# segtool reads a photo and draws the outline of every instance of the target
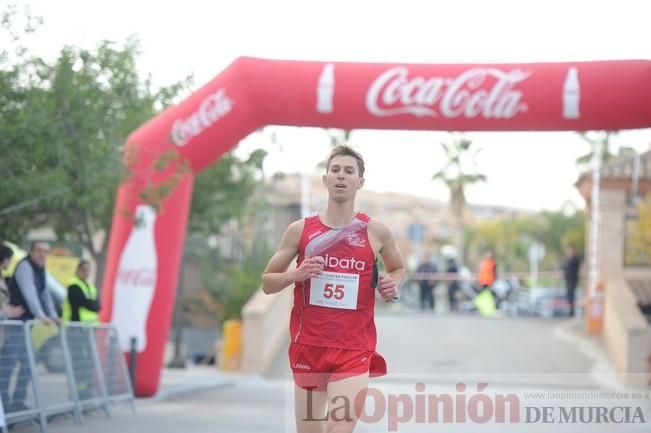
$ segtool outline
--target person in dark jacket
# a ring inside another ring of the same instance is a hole
[[[434,277],[438,270],[435,264],[426,256],[421,264],[417,268],[416,273],[419,274],[418,279],[420,294],[420,305],[422,310],[431,309],[429,310],[434,310],[435,304],[435,297],[434,290],[438,282]]]
[[[575,303],[576,289],[578,285],[579,275],[579,270],[581,261],[573,245],[568,245],[566,248],[566,257],[563,263],[563,270],[566,288],[566,294],[570,309],[570,316],[573,317],[575,313]]]
[[[457,304],[456,293],[460,288],[458,279],[459,270],[458,266],[454,257],[447,258],[447,263],[446,272],[450,278],[448,282],[448,295],[449,305],[450,311],[456,311],[458,306]]]
[[[22,307],[23,312],[19,319],[25,321],[37,319],[48,325],[52,325],[60,323],[46,280],[45,262],[49,251],[49,243],[40,241],[32,242],[29,254],[19,262],[9,283],[10,304],[15,306]],[[5,343],[0,351],[0,359],[2,359],[3,374],[0,374],[0,391],[5,409],[8,413],[27,410],[25,403],[27,395],[27,389],[31,381],[24,332],[22,328],[10,327],[7,330]],[[20,365],[13,394],[9,391],[12,375],[16,365]]]

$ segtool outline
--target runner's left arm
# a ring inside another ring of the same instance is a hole
[[[378,284],[378,290],[384,299],[394,299],[397,295],[397,289],[401,284],[406,272],[404,263],[401,252],[398,248],[395,237],[389,227],[380,222],[375,221],[372,228],[380,242],[381,245],[379,253],[383,260],[387,275],[381,275]]]

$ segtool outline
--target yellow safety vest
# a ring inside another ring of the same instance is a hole
[[[79,286],[82,290],[86,298],[92,300],[97,300],[97,290],[95,286],[86,282],[77,276],[74,276],[70,281],[68,287],[75,285]],[[98,313],[87,309],[83,307],[79,307],[79,322],[98,322]],[[71,321],[72,315],[72,309],[67,296],[62,306],[63,312],[63,320],[67,321]]]

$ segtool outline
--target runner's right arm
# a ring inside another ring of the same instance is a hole
[[[314,257],[305,259],[298,268],[289,270],[288,269],[291,262],[298,253],[300,239],[304,225],[304,220],[299,220],[289,225],[284,234],[278,251],[271,258],[262,276],[262,288],[265,294],[270,294],[277,293],[297,281],[303,281],[320,274],[323,269],[323,263],[321,258]]]

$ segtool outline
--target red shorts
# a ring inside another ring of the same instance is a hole
[[[290,365],[296,385],[302,388],[317,391],[324,391],[329,382],[335,381],[367,373],[372,377],[385,375],[387,371],[386,363],[383,357],[374,351],[354,350],[306,345],[292,342],[289,349],[289,355]]]

